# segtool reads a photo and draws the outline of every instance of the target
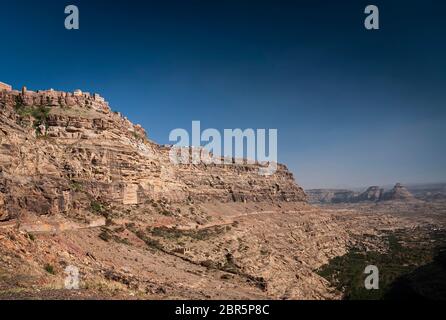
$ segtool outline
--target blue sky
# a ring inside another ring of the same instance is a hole
[[[446,181],[445,121],[446,117],[446,25],[444,17],[446,6],[443,1],[227,1],[60,1],[40,0],[38,7],[35,1],[1,1],[2,9],[0,15],[0,26],[3,31],[0,55],[0,80],[19,88],[24,85],[31,89],[52,88],[69,91],[80,88],[86,91],[102,93],[114,108],[146,128],[152,140],[167,144],[170,131],[176,128],[190,128],[192,120],[200,120],[203,128],[277,128],[279,132],[279,161],[288,165],[303,187],[354,187],[392,184],[396,182],[411,183]],[[380,8],[381,30],[368,32],[363,26],[365,6],[372,3]],[[64,27],[64,7],[69,4],[77,4],[80,10],[80,31],[67,31]]]

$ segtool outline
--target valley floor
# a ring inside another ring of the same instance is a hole
[[[352,248],[359,248],[364,252],[374,251],[386,254],[388,233],[419,229],[434,230],[446,228],[445,203],[401,203],[391,202],[380,204],[313,206],[302,203],[233,203],[229,204],[213,203],[168,209],[175,214],[147,214],[151,209],[144,206],[133,208],[130,213],[120,213],[117,207],[105,218],[97,217],[83,222],[63,217],[22,217],[21,220],[0,224],[0,299],[341,299],[345,295],[329,275],[320,272],[337,258],[348,255]],[[65,290],[65,281],[69,275],[65,272],[69,266],[79,269],[80,290]]]

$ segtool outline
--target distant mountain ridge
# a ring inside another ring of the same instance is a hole
[[[375,186],[368,187],[365,191],[360,192],[344,189],[312,189],[306,190],[307,195],[310,203],[357,203],[371,201],[369,202],[392,201],[400,201],[417,199],[430,201],[433,200],[441,200],[446,199],[446,183],[426,184],[421,184],[405,186],[398,182],[392,189],[386,191],[385,187]]]

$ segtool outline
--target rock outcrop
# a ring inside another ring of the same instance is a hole
[[[359,195],[353,199],[353,202],[372,201],[380,201],[385,190],[377,186],[371,186],[364,192]]]
[[[307,200],[305,194],[296,184],[292,175],[284,165],[279,165],[276,174],[262,177],[258,173],[261,164],[199,165],[173,165],[169,159],[169,147],[159,145],[149,140],[145,131],[140,125],[135,125],[119,113],[112,112],[107,102],[100,96],[82,92],[68,93],[51,90],[35,92],[26,90],[18,91],[2,90],[0,94],[0,220],[8,220],[26,211],[40,215],[56,213],[89,211],[92,204],[97,202],[110,205],[137,205],[160,199],[171,202],[200,202],[215,201],[224,202],[275,201],[298,202]]]
[[[391,190],[387,192],[383,195],[381,200],[385,201],[394,200],[409,200],[414,199],[414,196],[408,191],[406,187],[399,183],[397,183],[392,190]]]

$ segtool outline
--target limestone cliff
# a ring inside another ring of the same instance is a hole
[[[149,140],[142,126],[133,124],[119,113],[112,112],[107,102],[100,96],[80,92],[68,93],[51,90],[34,92],[25,90],[20,91],[0,90],[0,220],[8,220],[26,212],[41,215],[89,210],[93,202],[124,205],[137,205],[149,201],[163,199],[170,202],[205,202],[209,201],[230,202],[282,201],[291,202],[305,201],[305,192],[295,184],[293,176],[284,165],[279,165],[278,170],[272,177],[258,176],[259,165],[173,165],[169,160],[169,147],[161,146]]]
[[[410,200],[414,199],[414,197],[411,192],[408,191],[407,188],[400,183],[397,183],[392,190],[390,190],[382,195],[382,200]]]

